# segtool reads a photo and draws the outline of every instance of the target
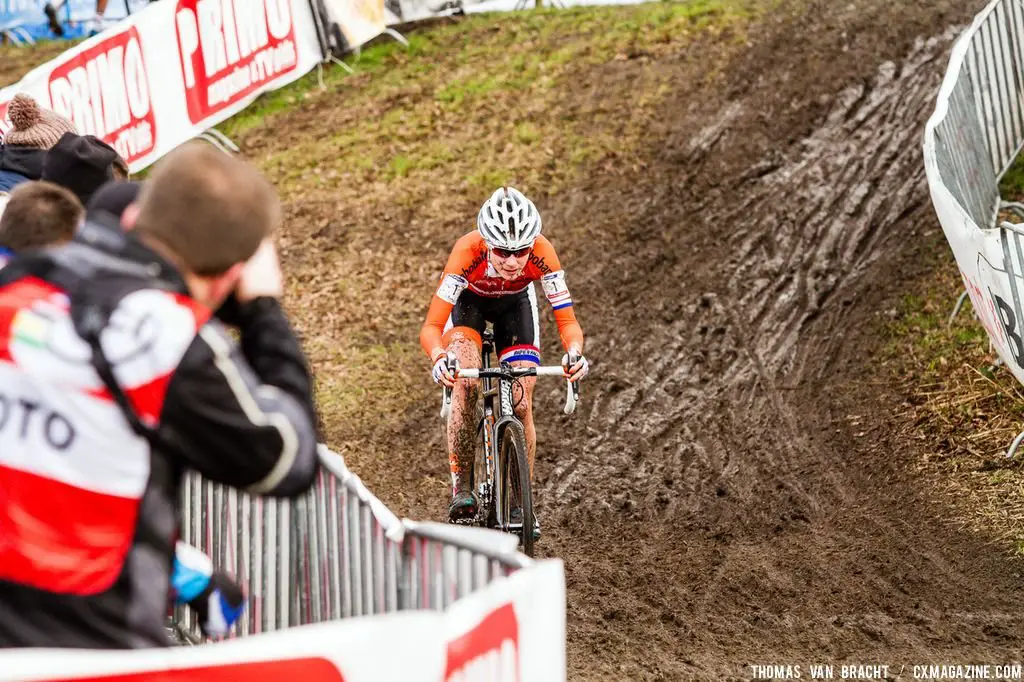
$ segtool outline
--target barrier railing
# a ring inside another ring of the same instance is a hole
[[[946,102],[947,110],[936,122],[934,129],[935,151],[942,180],[978,226],[992,227],[999,198],[997,180],[1016,157],[1024,140],[1024,77],[1024,9],[1016,2],[996,0],[977,16],[972,26],[961,38],[951,60],[947,81],[948,91],[940,95],[940,103]]]
[[[294,501],[256,498],[190,475],[183,490],[182,540],[209,554],[215,566],[233,574],[248,590],[248,607],[236,629],[241,634],[256,634],[304,624],[411,609],[444,609],[455,601],[531,562],[516,550],[516,539],[496,532],[400,520],[347,469],[341,456],[323,446],[319,447],[322,469],[311,492]],[[192,637],[199,637],[198,624],[190,610],[178,608],[175,619]]]
[[[1024,323],[1024,227],[998,219],[1003,209],[1024,218],[1024,206],[1001,201],[998,181],[1013,163],[1024,144],[1024,5],[1018,0],[993,0],[976,18],[955,44],[933,114],[926,127],[923,151],[928,182],[934,207],[953,251],[975,311],[999,355],[1018,380],[1024,383],[1024,342],[1021,328]]]

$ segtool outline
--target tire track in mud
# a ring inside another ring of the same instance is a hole
[[[791,415],[775,397],[777,380],[792,363],[804,328],[848,279],[864,269],[878,255],[870,243],[918,205],[925,186],[915,128],[907,126],[906,121],[921,121],[933,105],[934,84],[952,35],[920,42],[902,64],[884,63],[873,82],[848,87],[839,94],[827,119],[813,134],[801,142],[794,159],[771,162],[770,170],[751,176],[749,169],[736,178],[734,187],[748,186],[743,202],[726,206],[724,214],[703,209],[708,230],[716,224],[736,227],[726,238],[731,256],[711,267],[723,281],[718,292],[707,292],[685,310],[671,311],[655,346],[626,349],[626,355],[656,361],[630,372],[643,378],[619,392],[614,378],[611,397],[598,396],[586,415],[587,422],[607,423],[611,428],[592,434],[583,450],[595,453],[637,437],[673,450],[666,442],[679,423],[696,418],[724,397],[745,399],[748,411],[761,388],[791,437],[783,449],[790,455],[778,457],[768,450],[764,461],[779,480],[789,481],[792,471],[784,470],[801,435]],[[710,127],[696,135],[690,153],[707,154],[737,118],[742,106],[732,101]],[[586,470],[577,463],[563,464],[548,483],[555,497]],[[893,193],[872,190],[893,187]]]
[[[913,268],[913,241],[936,226],[925,187],[919,144],[955,31],[979,9],[957,0],[897,4],[886,0],[782,0],[741,37],[710,33],[672,53],[583,64],[559,88],[551,114],[597,122],[635,121],[630,104],[636,82],[672,85],[658,112],[644,114],[648,147],[592,162],[578,186],[551,196],[538,195],[546,227],[566,266],[594,366],[577,415],[561,417],[562,386],[538,383],[537,496],[545,532],[538,551],[566,560],[570,680],[662,680],[743,678],[746,663],[1000,661],[1019,655],[1024,635],[1014,596],[1020,588],[1019,567],[938,518],[941,511],[916,485],[887,413],[894,405],[868,365],[873,348],[871,320]],[[416,388],[390,429],[373,420],[334,431],[352,465],[391,508],[414,517],[442,518],[445,475],[434,392]],[[389,289],[407,301],[426,294],[432,265],[409,264],[428,253],[379,243],[396,223],[414,225],[436,243],[447,243],[469,202],[454,207],[441,192],[428,205],[392,210],[389,203],[357,218],[370,228],[334,236],[366,255],[349,259],[351,269],[397,269]],[[333,316],[336,252],[295,249],[313,311]],[[413,339],[420,320],[375,309],[372,328],[360,328],[358,299],[341,320],[370,339]],[[296,201],[292,239],[321,219],[328,225],[344,207],[334,196]],[[322,131],[327,99],[288,127]],[[560,358],[555,334],[547,327],[545,357]]]
[[[977,556],[981,544],[941,525],[898,464],[898,458],[870,456],[874,452],[897,454],[882,422],[850,428],[844,397],[832,392],[839,356],[862,363],[851,340],[874,311],[864,302],[876,279],[885,282],[905,243],[931,215],[920,151],[921,134],[957,31],[938,24],[931,37],[905,41],[909,49],[845,82],[831,82],[793,54],[774,65],[781,87],[768,82],[695,105],[677,101],[679,134],[656,156],[647,183],[616,191],[628,225],[612,227],[571,196],[552,223],[589,226],[559,236],[582,243],[570,260],[587,298],[603,300],[582,316],[597,362],[577,419],[561,430],[541,425],[539,453],[561,453],[540,462],[538,486],[547,535],[539,550],[566,559],[569,594],[571,679],[711,679],[740,674],[755,656],[808,655],[835,661],[851,656],[896,663],[906,656],[1007,655],[1024,642],[1024,621],[1015,615],[1011,595],[1020,583],[1014,567],[996,556]],[[784,129],[742,139],[799,92],[817,112],[800,136]],[[617,250],[627,253],[613,270],[574,266]],[[537,409],[553,414],[557,390],[540,394]]]

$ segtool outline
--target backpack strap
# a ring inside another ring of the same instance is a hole
[[[144,424],[114,375],[113,368],[102,348],[100,337],[103,331],[108,325],[113,312],[122,299],[129,294],[131,290],[124,291],[114,300],[107,299],[101,302],[87,294],[78,296],[78,292],[89,292],[89,287],[79,287],[76,293],[71,296],[71,316],[76,333],[89,345],[91,352],[91,363],[125,417],[129,425],[135,433],[148,441],[151,446],[166,450],[166,445],[158,430]]]
[[[100,339],[114,312],[126,296],[143,288],[180,293],[184,283],[163,278],[165,268],[155,263],[147,263],[122,256],[124,251],[134,246],[123,233],[87,223],[75,240],[59,247],[39,250],[21,254],[0,270],[0,287],[26,277],[36,277],[51,283],[68,294],[70,301],[70,314],[75,331],[90,347],[92,365],[133,431],[159,450],[176,455],[182,452],[181,446],[174,444],[159,431],[143,422],[115,377],[112,365],[103,350]]]

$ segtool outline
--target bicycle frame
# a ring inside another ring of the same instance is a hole
[[[475,481],[475,471],[470,471],[471,481],[481,503],[480,507],[485,513],[493,508],[497,526],[504,530],[512,530],[513,526],[508,519],[503,518],[504,501],[503,496],[506,492],[501,485],[497,485],[498,454],[496,445],[499,427],[504,421],[518,420],[514,413],[512,390],[513,381],[502,378],[495,378],[485,373],[491,369],[491,356],[494,351],[493,340],[489,332],[484,333],[482,347],[482,368],[486,372],[480,377],[483,406],[483,413],[478,429],[482,431],[483,445],[484,481]]]

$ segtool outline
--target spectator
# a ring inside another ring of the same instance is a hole
[[[4,135],[0,151],[0,192],[6,192],[22,182],[41,179],[46,152],[57,143],[64,133],[76,133],[74,125],[67,119],[52,111],[40,107],[34,99],[27,95],[19,93],[11,101],[8,107],[8,115],[13,128]]]
[[[0,267],[17,252],[59,245],[72,240],[86,213],[78,199],[68,189],[43,181],[34,181],[20,185],[11,193],[10,212],[0,218]],[[214,569],[209,559],[199,551],[179,541],[176,546],[172,583],[177,603],[188,604],[196,611],[202,630],[209,636],[223,636],[243,612],[245,589],[224,572]],[[137,196],[138,183],[110,183],[112,197],[131,196],[123,205],[100,201],[99,208],[120,219],[123,211]],[[123,192],[130,186],[136,188],[127,195]]]
[[[43,181],[32,181],[18,186],[11,192],[8,203],[0,220],[0,247],[10,252],[15,252],[64,243],[71,240],[85,216],[85,210],[75,195],[65,188]]]
[[[83,24],[87,35],[91,36],[103,31],[119,20],[111,20],[104,17],[109,0],[96,0],[95,7],[96,15]],[[44,6],[44,12],[47,17],[49,26],[56,36],[64,36],[64,29],[60,22],[59,13],[63,8],[67,0],[57,0],[56,4],[48,1]]]
[[[60,37],[64,35],[64,29],[60,21],[59,13],[64,7],[68,0],[58,0],[55,4],[51,2],[47,2],[44,6],[43,10],[48,20],[49,26],[56,36]],[[108,27],[108,23],[104,18],[104,14],[109,0],[96,0],[96,12],[95,17],[85,22],[84,26],[86,34],[89,36],[95,35]]]
[[[94,193],[86,207],[87,215],[98,218],[102,212],[114,218],[119,222],[127,208],[136,201],[141,190],[142,183],[133,181],[114,181],[106,184]]]
[[[93,193],[109,181],[127,178],[127,166],[115,149],[102,140],[92,135],[78,135],[66,132],[46,154],[43,167],[42,179],[58,184],[73,191],[83,204],[87,204]]]
[[[0,647],[146,648],[169,645],[164,629],[182,471],[193,467],[208,478],[258,494],[286,497],[307,491],[317,470],[315,421],[309,369],[279,302],[284,283],[269,234],[281,211],[273,189],[254,168],[201,143],[190,143],[166,156],[144,184],[136,205],[123,213],[124,232],[87,220],[73,241],[64,246],[20,255],[0,271],[0,321],[1,353],[13,359],[0,374],[0,394],[14,415],[0,423],[0,516]],[[221,321],[208,318],[231,293],[236,303],[227,319],[239,330],[240,346],[231,340]]]

